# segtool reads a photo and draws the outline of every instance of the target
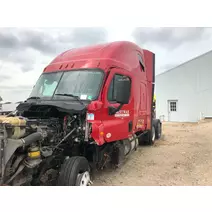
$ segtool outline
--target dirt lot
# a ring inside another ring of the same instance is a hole
[[[207,185],[212,185],[212,121],[206,121],[195,124],[186,123],[182,124],[168,123],[164,123],[163,136],[153,147],[141,147],[134,153],[130,157],[122,167],[116,170],[106,170],[99,174],[94,181],[94,186],[146,186],[158,186],[171,185],[176,186]]]

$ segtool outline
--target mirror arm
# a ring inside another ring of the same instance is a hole
[[[124,104],[120,104],[117,108],[113,107],[109,107],[109,115],[113,115],[121,109]]]

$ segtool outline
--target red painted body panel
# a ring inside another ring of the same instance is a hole
[[[75,69],[92,68],[98,68],[104,71],[106,77],[97,101],[92,102],[88,107],[88,112],[94,114],[94,120],[88,121],[92,123],[92,133],[91,135],[98,145],[102,145],[106,142],[111,142],[127,138],[132,134],[138,131],[143,131],[151,129],[152,115],[152,104],[153,88],[152,83],[154,80],[154,54],[147,50],[142,49],[133,43],[125,41],[120,41],[107,44],[98,45],[89,47],[70,50],[63,53],[54,59],[44,70],[44,72],[65,71],[70,71]],[[129,104],[125,105],[121,108],[121,111],[129,112],[129,116],[124,117],[108,116],[108,106],[111,106],[107,99],[107,94],[110,82],[112,79],[115,73],[123,74],[130,77],[132,81],[132,85],[131,96]],[[138,58],[138,53],[141,55],[145,68],[145,72],[142,71]],[[132,131],[129,134],[128,130],[129,120],[133,123]]]

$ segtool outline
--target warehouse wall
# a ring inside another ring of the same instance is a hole
[[[168,113],[168,100],[178,100],[178,106],[177,111],[170,121],[189,122],[195,122],[199,120],[202,116],[212,116],[212,85],[211,81],[212,77],[212,51],[205,54],[200,57],[194,59],[160,75],[156,76],[156,90],[157,104],[156,102],[157,117],[168,121],[169,114]]]

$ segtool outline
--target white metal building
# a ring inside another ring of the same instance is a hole
[[[212,51],[211,51],[182,64],[170,70],[156,76],[156,111],[157,117],[164,121],[183,122],[196,122],[204,118],[212,118]]]

